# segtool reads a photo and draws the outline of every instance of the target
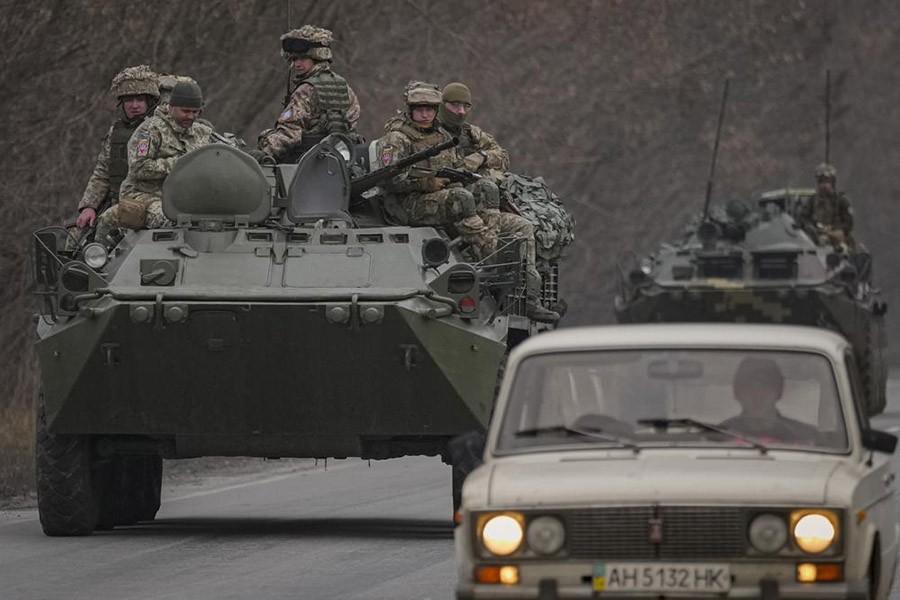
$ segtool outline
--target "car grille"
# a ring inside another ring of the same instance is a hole
[[[617,507],[572,511],[567,514],[570,556],[574,558],[639,559],[663,558],[680,559],[732,558],[746,555],[743,511],[732,507],[638,506],[634,507]],[[651,541],[651,523],[654,519],[661,524],[662,538],[658,543]]]

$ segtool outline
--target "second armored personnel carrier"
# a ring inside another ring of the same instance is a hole
[[[808,324],[833,330],[850,340],[855,353],[849,359],[857,361],[864,379],[859,383],[871,415],[883,412],[886,401],[887,355],[884,315],[888,305],[872,282],[872,257],[861,247],[852,248],[822,240],[798,217],[816,191],[808,189],[782,189],[763,194],[754,209],[735,201],[723,209],[716,209],[688,224],[682,237],[674,243],[661,245],[655,252],[639,261],[632,253],[619,256],[619,284],[615,304],[616,318],[623,323],[665,322],[729,322]]]
[[[40,519],[47,535],[83,535],[99,529],[153,518],[159,506],[161,458],[212,456],[392,458],[407,455],[441,455],[448,461],[447,443],[459,433],[485,430],[493,407],[497,374],[510,347],[546,326],[527,319],[519,242],[506,243],[491,260],[472,265],[442,230],[390,225],[372,198],[351,205],[353,149],[349,139],[331,135],[307,153],[298,163],[262,166],[238,149],[216,143],[182,157],[165,182],[163,209],[175,226],[130,232],[110,248],[94,243],[75,255],[66,249],[64,229],[48,228],[34,234],[35,289],[41,304],[37,348],[41,367],[37,451]]]

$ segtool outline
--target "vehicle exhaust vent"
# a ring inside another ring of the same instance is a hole
[[[357,242],[362,244],[369,243],[383,243],[384,239],[382,234],[357,234]]]
[[[272,234],[268,232],[247,232],[246,237],[248,242],[272,242]]]
[[[334,234],[322,233],[319,238],[320,244],[342,245],[347,243],[347,235],[342,233]]]
[[[289,237],[289,242],[294,243],[309,243],[310,239],[309,233],[301,232],[292,232]]]

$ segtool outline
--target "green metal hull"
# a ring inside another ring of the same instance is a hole
[[[106,298],[95,307],[94,315],[56,324],[38,344],[49,429],[52,433],[85,434],[115,437],[144,436],[163,441],[163,453],[172,456],[230,455],[319,457],[358,456],[377,458],[407,454],[436,454],[448,439],[462,432],[485,429],[490,415],[497,372],[505,352],[504,329],[454,317],[427,319],[407,301],[383,304],[383,317],[378,323],[328,321],[325,303],[252,303],[187,302],[187,318],[175,324],[158,318],[142,324],[131,321],[129,304]]]

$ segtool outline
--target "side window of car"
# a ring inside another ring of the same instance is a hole
[[[845,353],[845,367],[850,380],[853,393],[853,403],[860,425],[863,430],[871,429],[867,412],[865,406],[865,398],[863,393],[858,370],[852,351],[848,350]]]

